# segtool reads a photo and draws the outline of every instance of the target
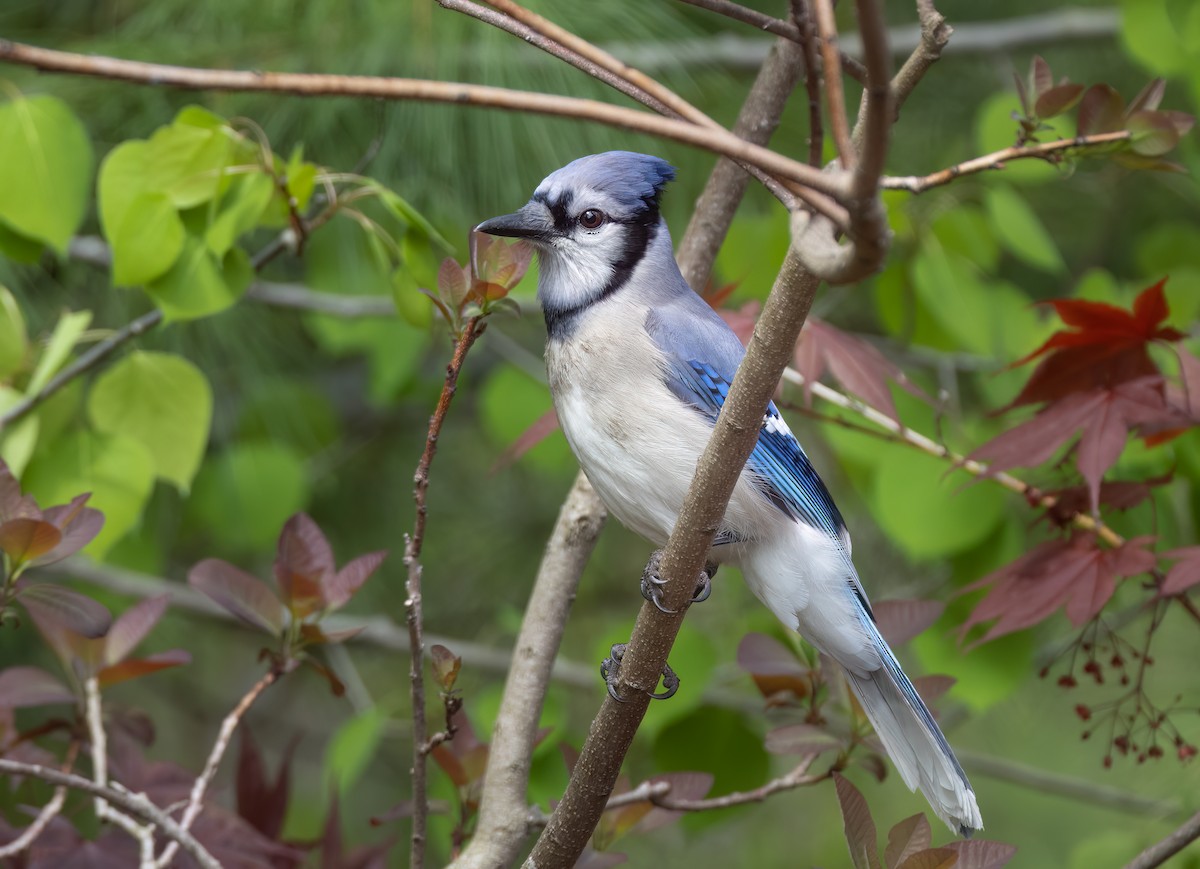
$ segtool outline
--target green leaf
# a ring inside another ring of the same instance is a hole
[[[17,233],[2,222],[0,222],[0,254],[16,262],[28,264],[37,263],[45,249],[45,244]]]
[[[483,386],[478,403],[484,428],[491,438],[493,456],[497,458],[517,441],[552,405],[548,387],[510,364],[497,368]],[[520,461],[547,470],[571,468],[574,462],[570,449],[561,431],[554,431],[524,454]]]
[[[0,381],[6,380],[23,365],[28,348],[24,319],[14,296],[4,285],[0,283]]]
[[[66,104],[55,97],[42,95],[29,98],[19,98],[0,105],[0,216],[0,220],[21,235],[47,243],[64,255],[69,241],[84,217],[90,192],[93,153],[86,129]]]
[[[975,136],[977,153],[984,154],[993,152],[1015,145],[1018,126],[1011,113],[1020,109],[1017,97],[1013,92],[1001,92],[984,101],[977,111],[975,118]],[[1001,170],[1006,181],[1017,183],[1040,183],[1060,178],[1059,170],[1048,163],[1037,160],[1017,160],[1009,163]],[[1058,128],[1052,137],[1056,138],[1064,132]]]
[[[1181,35],[1184,31],[1182,15],[1172,16],[1173,8],[1178,9],[1187,8],[1182,4],[1173,4],[1163,0],[1121,0],[1122,19],[1119,34],[1129,52],[1144,66],[1153,73],[1169,76],[1176,73],[1192,71],[1195,59],[1184,44]]]
[[[998,264],[1000,251],[996,237],[985,213],[979,207],[964,203],[944,212],[932,222],[930,228],[945,249],[960,254],[969,260],[979,269],[985,272],[993,272]]]
[[[733,710],[703,705],[685,717],[670,724],[661,730],[654,741],[653,754],[657,768],[664,771],[705,771],[714,775],[712,795],[717,796],[739,790],[750,790],[761,785],[769,776],[769,760],[762,743],[761,736],[749,727],[743,714]],[[704,747],[721,746],[721,750],[711,752]]]
[[[27,491],[43,504],[67,503],[81,492],[92,492],[88,505],[104,513],[105,522],[100,534],[83,550],[100,559],[110,547],[137,524],[153,487],[154,463],[151,454],[136,440],[121,435],[77,431],[68,434],[38,451],[27,469],[22,481]]]
[[[944,460],[899,447],[887,450],[887,458],[876,467],[873,489],[868,498],[873,513],[883,530],[913,559],[939,559],[970,548],[988,537],[1005,515],[1005,494],[1000,488],[986,482],[970,486],[968,477],[961,473],[946,476],[951,466]]]
[[[331,739],[325,757],[326,780],[336,786],[340,795],[345,796],[362,775],[374,757],[382,738],[388,715],[377,706],[364,711],[341,725]]]
[[[442,249],[446,254],[453,255],[455,251],[454,246],[444,238],[428,220],[409,203],[395,192],[380,185],[377,188],[380,201],[398,220],[407,226],[415,229],[428,240]]]
[[[253,279],[253,272],[247,255],[239,248],[232,248],[222,261],[204,243],[194,236],[187,234],[182,252],[169,271],[145,287],[147,292],[169,321],[194,319],[219,312],[233,305],[246,290]]]
[[[205,240],[209,248],[219,257],[224,257],[239,236],[255,228],[261,220],[275,192],[274,180],[266,173],[259,172],[242,176],[234,180],[222,198],[218,214],[205,232]]]
[[[1062,274],[1066,267],[1046,228],[1033,210],[1023,198],[1008,186],[993,186],[985,192],[985,202],[996,235],[1004,247],[1025,263],[1053,274]]]
[[[429,297],[421,293],[412,273],[403,265],[392,272],[392,297],[398,313],[408,323],[417,329],[427,329],[432,322],[433,304]]]
[[[7,425],[0,431],[0,460],[4,461],[15,476],[20,477],[23,473],[35,450],[40,430],[40,418],[38,413],[31,412],[15,422]],[[21,392],[4,385],[0,385],[0,414],[21,402],[25,397]]]
[[[145,192],[137,195],[129,202],[116,228],[110,228],[107,235],[113,254],[112,280],[115,285],[134,286],[150,282],[168,270],[178,257],[184,246],[185,230],[178,213],[167,196],[159,192]]]
[[[237,444],[204,463],[196,477],[188,507],[192,515],[218,536],[224,546],[251,552],[261,551],[273,546],[281,528],[290,516],[304,508],[308,498],[308,484],[302,462],[291,449],[272,443]]]
[[[93,313],[87,310],[78,312],[65,312],[59,319],[26,387],[26,395],[32,395],[40,391],[66,361],[78,340],[90,324]]]
[[[318,168],[315,164],[303,160],[303,147],[297,146],[293,151],[286,166],[286,184],[288,193],[295,201],[295,208],[302,213],[307,207],[315,187]]]
[[[211,389],[203,373],[190,362],[176,355],[156,352],[133,352],[96,378],[88,399],[88,414],[98,431],[132,437],[146,447],[153,459],[156,475],[172,483],[183,493],[187,493],[204,453],[211,423],[213,399]]]

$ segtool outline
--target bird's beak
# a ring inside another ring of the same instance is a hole
[[[548,238],[553,227],[546,208],[539,203],[531,202],[516,212],[486,220],[475,227],[475,231],[497,236],[543,240]]]

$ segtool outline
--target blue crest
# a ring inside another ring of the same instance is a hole
[[[545,179],[539,189],[563,191],[587,187],[610,197],[633,212],[646,209],[657,210],[661,194],[666,184],[675,178],[675,169],[663,159],[650,155],[626,151],[610,151],[579,158],[553,173]]]

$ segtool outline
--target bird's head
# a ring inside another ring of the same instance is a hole
[[[549,175],[540,183],[529,202],[517,212],[488,220],[475,227],[478,231],[499,236],[525,238],[535,245],[540,255],[539,296],[549,322],[583,309],[618,290],[629,278],[660,230],[659,200],[665,184],[674,178],[674,169],[661,158],[627,151],[612,151],[580,158]]]

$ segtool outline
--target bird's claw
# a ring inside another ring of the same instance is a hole
[[[642,596],[663,613],[670,615],[679,612],[665,606],[662,601],[661,590],[666,583],[659,574],[663,550],[656,550],[651,556],[643,573],[640,585]],[[712,589],[712,580],[715,576],[718,568],[717,564],[709,562],[698,578],[697,585],[690,603],[699,603],[709,599]]]
[[[600,671],[610,697],[617,702],[626,702],[619,694],[616,689],[616,685],[619,675],[620,665],[628,644],[621,643],[611,646],[610,656],[603,659],[600,667]],[[674,696],[680,686],[680,679],[668,664],[664,664],[662,672],[663,688],[662,692],[651,692],[649,696],[654,700],[664,700]]]

